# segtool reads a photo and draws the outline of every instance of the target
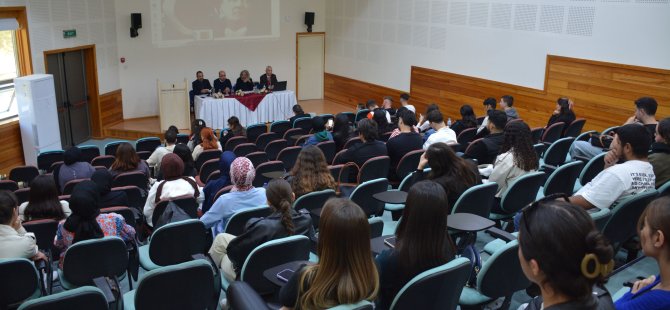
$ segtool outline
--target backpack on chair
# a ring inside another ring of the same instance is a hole
[[[154,230],[164,225],[189,219],[191,218],[180,206],[173,201],[169,201],[164,211],[159,218],[154,226]]]

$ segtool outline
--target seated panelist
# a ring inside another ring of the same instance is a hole
[[[226,73],[224,70],[220,70],[218,74],[219,75],[218,79],[214,80],[214,93],[219,93],[227,94],[231,92],[233,87],[230,80],[226,78]]]
[[[193,94],[196,95],[205,94],[209,93],[212,88],[212,87],[208,79],[204,79],[204,75],[202,71],[197,71],[196,76],[196,80],[192,82],[192,86]]]
[[[249,91],[253,91],[254,84],[252,80],[248,71],[249,70],[244,70],[240,73],[240,77],[237,80],[235,86],[235,90]]]
[[[272,74],[273,70],[271,66],[267,66],[264,74],[259,78],[260,86],[261,88],[264,87],[271,90],[278,82],[275,74]]]

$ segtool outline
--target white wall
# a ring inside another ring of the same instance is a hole
[[[123,92],[124,118],[134,118],[158,114],[156,80],[178,82],[187,79],[190,89],[190,82],[195,79],[195,72],[201,69],[212,83],[221,68],[226,70],[227,76],[233,83],[241,70],[248,69],[255,81],[263,73],[266,65],[272,65],[279,80],[287,80],[289,89],[295,89],[295,33],[306,31],[304,24],[304,12],[311,11],[316,12],[316,20],[313,31],[323,31],[325,27],[325,0],[280,0],[280,37],[275,39],[212,42],[206,45],[199,44],[188,47],[159,48],[152,45],[150,11],[150,1],[116,0],[116,19],[118,50],[118,57],[126,57],[126,63],[119,66],[120,81]],[[135,38],[129,37],[130,13],[141,13],[143,28],[139,30],[139,36]],[[192,14],[200,14],[198,8],[194,8]]]
[[[33,66],[34,73],[45,73],[44,58],[44,51],[94,44],[96,45],[96,53],[99,87],[99,93],[103,93],[119,89],[119,80],[117,56],[115,14],[114,1],[104,0],[9,0],[0,2],[0,6],[27,6],[29,33]],[[74,29],[78,32],[76,38],[64,39],[62,30]]]
[[[410,71],[412,65],[419,66],[535,88],[543,89],[546,59],[548,54],[659,68],[670,69],[670,0],[520,0],[494,1],[472,0],[450,1],[400,0],[342,0],[327,2],[327,56],[326,71],[331,73],[407,91],[410,87]]]

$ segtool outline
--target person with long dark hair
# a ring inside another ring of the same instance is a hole
[[[89,163],[84,161],[80,150],[77,146],[73,146],[64,151],[64,162],[54,173],[54,178],[61,192],[67,182],[77,179],[85,179],[90,178],[95,171],[95,168]]]
[[[290,176],[289,180],[293,191],[297,198],[309,193],[329,189],[335,189],[337,185],[328,168],[328,164],[322,150],[314,146],[310,146],[302,149],[298,156],[295,164],[293,168],[290,172]]]
[[[648,159],[653,168],[656,177],[655,184],[657,188],[670,181],[670,118],[665,118],[658,122],[656,129],[655,141],[651,146],[651,151],[648,157]]]
[[[34,233],[27,232],[20,222],[17,206],[18,202],[16,197],[12,192],[5,190],[0,190],[0,259],[9,258],[23,258],[35,260],[47,260],[46,256],[38,250]]]
[[[295,197],[288,182],[282,179],[274,179],[269,182],[265,192],[268,204],[273,211],[271,215],[263,218],[255,218],[247,222],[244,233],[238,236],[234,236],[226,233],[218,234],[215,239],[209,251],[213,259],[222,270],[225,277],[230,281],[234,281],[241,269],[248,255],[258,246],[269,241],[293,235],[304,235],[311,238],[315,236],[311,218],[308,212],[296,212],[292,207]]]
[[[111,191],[112,187],[113,178],[109,171],[102,169],[103,170],[98,170],[92,175],[91,180],[97,184],[101,198],[100,203],[100,208],[104,208],[118,206],[129,206],[128,195],[123,191]]]
[[[383,109],[378,109],[373,112],[373,115],[372,120],[374,120],[377,124],[378,136],[380,137],[384,134],[391,132],[395,129],[396,126],[391,123],[387,120],[386,114],[388,113],[387,110]]]
[[[195,167],[195,163],[192,157],[190,149],[186,146],[182,144],[177,144],[172,152],[175,154],[181,159],[184,164],[184,169],[181,176],[194,177],[199,174]],[[163,172],[161,171],[156,177],[157,180],[163,180]]]
[[[200,190],[194,178],[192,177],[183,176],[184,163],[177,154],[171,153],[164,156],[161,162],[161,170],[165,179],[159,182],[155,182],[148,192],[147,199],[143,211],[149,226],[153,226],[152,218],[155,208],[161,200],[166,200],[177,197],[192,196],[196,198],[201,196]]]
[[[228,140],[234,137],[246,136],[246,131],[245,127],[241,125],[239,118],[235,116],[232,116],[227,120],[228,128],[224,133],[220,143],[224,147]],[[254,142],[256,141],[251,141]]]
[[[289,122],[292,127],[293,125],[293,124],[298,118],[311,117],[311,115],[304,112],[304,111],[301,105],[297,104],[292,107],[292,111],[294,115],[291,118],[290,116]]]
[[[219,169],[220,175],[218,179],[210,180],[206,185],[203,190],[204,196],[204,201],[202,207],[202,212],[204,213],[208,211],[211,207],[214,202],[214,197],[218,191],[232,184],[230,177],[230,167],[232,163],[236,158],[235,154],[231,151],[227,151],[222,153],[219,163]]]
[[[116,236],[127,242],[134,239],[135,233],[134,228],[126,224],[124,219],[121,215],[114,213],[101,214],[99,206],[100,199],[98,187],[93,181],[83,181],[75,186],[70,198],[70,207],[72,214],[65,220],[60,222],[58,227],[54,246],[61,251],[60,266],[62,269],[62,264],[67,248],[76,242],[92,239],[98,239],[107,236]]]
[[[199,145],[201,142],[201,138],[200,133],[201,129],[206,127],[206,123],[204,120],[200,119],[196,119],[192,122],[191,127],[191,135],[187,145],[191,152],[194,150],[195,146]]]
[[[450,128],[455,132],[457,136],[465,129],[473,128],[477,128],[477,119],[473,109],[471,105],[466,105],[460,106],[460,111],[461,119],[456,121]]]
[[[365,300],[372,301],[376,298],[379,288],[379,282],[378,273],[372,256],[369,237],[370,229],[365,212],[358,205],[347,199],[335,198],[327,201],[322,210],[319,222],[319,241],[317,247],[317,254],[320,260],[317,264],[305,267],[295,272],[288,282],[280,291],[279,301],[284,309],[324,309],[343,304],[350,304]]]
[[[456,250],[452,240],[447,233],[447,216],[449,212],[450,206],[447,200],[447,194],[439,184],[429,181],[422,181],[413,185],[409,190],[402,218],[396,230],[396,248],[384,251],[376,257],[376,261],[380,277],[380,291],[378,301],[379,309],[388,309],[396,295],[405,284],[418,274],[432,268],[445,264],[455,257]]]
[[[46,219],[63,220],[71,214],[68,202],[59,200],[59,194],[55,182],[51,176],[45,175],[39,175],[32,180],[30,184],[29,201],[22,203],[19,207],[19,218],[22,222],[41,219]]]
[[[563,122],[565,124],[564,131],[576,118],[575,114],[570,107],[570,103],[568,98],[562,97],[557,100],[556,109],[553,111],[552,115],[548,121],[547,126],[548,127],[555,123],[559,122]]]
[[[521,212],[518,239],[519,245],[518,255],[522,271],[528,279],[539,286],[542,295],[534,298],[525,309],[536,310],[582,309],[586,310],[607,309],[614,309],[610,295],[603,289],[603,293],[595,296],[593,286],[602,284],[613,268],[613,250],[606,239],[596,228],[590,216],[581,208],[568,202],[557,200],[535,202]]]
[[[332,134],[335,142],[337,151],[342,150],[347,141],[353,136],[353,130],[351,124],[349,123],[349,119],[347,115],[343,113],[338,113],[334,118]]]
[[[421,157],[414,178],[418,180],[426,179],[431,180],[441,185],[447,194],[450,212],[458,199],[468,188],[481,183],[481,177],[478,172],[477,167],[472,161],[464,159],[456,155],[452,149],[446,143],[435,143],[429,147]],[[431,171],[425,176],[424,168],[430,167]]]
[[[115,160],[112,164],[109,170],[113,177],[115,177],[122,173],[137,171],[141,172],[148,178],[150,177],[150,173],[149,168],[145,161],[140,159],[132,145],[130,143],[124,142],[119,145],[116,151]]]

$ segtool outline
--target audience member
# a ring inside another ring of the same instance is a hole
[[[670,309],[670,244],[666,237],[670,235],[670,198],[666,197],[662,197],[650,203],[643,212],[638,222],[638,232],[640,240],[640,245],[645,256],[653,258],[657,262],[660,274],[655,276],[653,275],[643,280],[636,281],[629,292],[616,301],[615,305],[616,309],[623,310],[634,310],[638,309],[655,310]]]
[[[504,130],[504,140],[500,150],[500,155],[498,155],[493,166],[493,170],[490,175],[488,181],[498,183],[498,190],[495,196],[494,204],[492,208],[492,212],[499,213],[504,213],[500,206],[500,200],[502,195],[513,182],[519,177],[536,170],[539,168],[539,159],[533,147],[530,129],[526,123],[521,121],[509,122]]]
[[[62,268],[63,259],[67,250],[72,244],[85,240],[102,238],[106,236],[116,236],[127,242],[134,240],[135,234],[135,229],[125,223],[124,219],[121,215],[114,213],[101,214],[99,206],[100,198],[97,185],[91,181],[85,181],[76,185],[70,198],[70,206],[72,213],[67,219],[59,223],[54,244],[54,245],[61,253],[59,266]]]
[[[568,127],[576,118],[575,114],[570,107],[569,99],[564,97],[557,99],[556,109],[553,112],[548,122],[546,128],[558,122],[562,122],[565,124],[564,133]]]
[[[378,131],[378,135],[380,138],[384,134],[392,132],[395,128],[395,126],[389,122],[387,121],[386,114],[386,110],[382,109],[378,109],[373,112],[373,116],[372,120],[374,120],[377,124]]]
[[[337,185],[328,168],[328,164],[322,151],[317,147],[313,146],[309,146],[302,149],[298,156],[295,164],[290,173],[289,181],[293,192],[297,198],[309,193],[329,189],[335,189]]]
[[[657,188],[661,186],[670,180],[670,118],[665,118],[658,123],[656,128],[655,143],[652,144],[650,153],[648,158],[653,168],[656,179],[655,184]]]
[[[62,220],[69,216],[71,212],[68,201],[59,200],[59,193],[55,182],[51,176],[45,175],[39,175],[33,179],[30,183],[29,200],[21,204],[18,209],[19,217],[21,222],[43,219],[47,219]]]
[[[77,146],[73,146],[64,151],[64,162],[54,173],[56,183],[59,187],[60,192],[64,189],[65,184],[70,181],[77,179],[86,179],[91,177],[95,170],[90,163],[83,161],[81,151]]]
[[[489,116],[491,112],[496,110],[496,107],[497,103],[496,99],[492,97],[487,97],[483,102],[486,111],[486,115],[482,122],[477,130],[478,137],[480,133],[484,136],[488,134],[486,131],[488,127],[489,120]],[[483,133],[481,132],[484,131]]]
[[[193,177],[197,176],[199,171],[195,168],[195,164],[193,159],[192,154],[188,147],[187,147],[182,144],[177,144],[172,152],[177,155],[181,159],[184,164],[184,170],[181,176]],[[163,173],[161,172],[157,177],[158,181],[163,179]]]
[[[165,155],[161,164],[161,169],[163,173],[164,180],[159,182],[155,182],[149,191],[147,197],[143,210],[146,220],[148,225],[153,227],[153,214],[156,207],[161,200],[167,200],[179,197],[192,196],[196,198],[200,197],[200,191],[194,178],[183,176],[184,164],[180,157],[174,153]]]
[[[265,73],[266,74],[261,75],[259,79],[259,81],[260,87],[264,87],[271,90],[278,82],[277,78],[275,74],[273,74],[273,68],[270,66],[266,66]]]
[[[429,269],[443,265],[455,257],[456,249],[447,231],[447,217],[451,206],[447,201],[447,195],[442,187],[435,182],[421,181],[412,186],[409,191],[402,218],[398,225],[395,235],[396,237],[395,248],[383,251],[375,258],[378,270],[380,287],[378,301],[378,309],[389,309],[392,302],[397,294],[407,282],[417,275]]]
[[[364,142],[354,145],[338,156],[337,162],[334,164],[345,164],[351,162],[355,163],[360,168],[368,160],[374,157],[387,155],[386,145],[382,142],[377,140],[377,124],[372,120],[366,118],[359,121],[357,126],[359,138]],[[356,180],[356,169],[350,169],[349,180]]]
[[[149,168],[145,161],[140,159],[132,145],[130,143],[124,142],[119,145],[116,151],[115,160],[112,164],[109,170],[113,177],[115,177],[122,173],[138,171],[142,172],[148,179],[150,177],[150,173]]]
[[[215,149],[222,150],[222,147],[212,129],[208,127],[204,127],[200,132],[201,139],[201,143],[196,146],[195,147],[192,153],[193,160],[196,161],[202,152],[208,150],[213,150]]]
[[[281,290],[279,296],[279,301],[284,308],[305,309],[325,309],[344,304],[352,304],[364,300],[373,301],[377,296],[379,288],[378,274],[372,257],[369,237],[370,230],[366,214],[359,206],[347,199],[330,199],[322,209],[319,225],[320,230],[317,248],[318,264],[304,267],[294,273],[287,283]]]
[[[473,128],[477,128],[477,119],[472,106],[466,104],[461,106],[460,111],[461,119],[456,121],[450,128],[454,131],[457,136],[465,129]]]
[[[226,143],[233,137],[237,137],[242,136],[246,137],[246,128],[240,124],[239,118],[235,116],[231,116],[227,121],[228,125],[228,129],[224,133],[220,143],[221,146],[225,147]]]
[[[194,151],[195,146],[201,144],[200,131],[207,126],[203,119],[196,119],[192,122],[191,131],[191,135],[187,144],[192,153],[193,149]]]
[[[123,191],[111,191],[112,187],[113,178],[109,171],[104,169],[102,170],[98,170],[92,175],[91,180],[97,184],[100,196],[100,209],[105,208],[119,206],[130,206],[129,201],[127,194]]]
[[[246,224],[244,233],[238,236],[225,233],[217,235],[209,251],[213,259],[222,270],[225,277],[228,281],[234,281],[250,253],[258,246],[269,241],[294,235],[303,235],[313,239],[314,233],[311,216],[306,212],[296,212],[292,207],[295,197],[288,182],[282,179],[274,179],[269,182],[266,191],[267,203],[272,210],[272,214],[263,218],[253,218]]]
[[[430,167],[431,171],[427,173],[427,179],[435,182],[441,185],[446,192],[449,204],[449,213],[456,203],[458,199],[466,190],[475,185],[481,183],[481,177],[476,165],[471,161],[458,157],[450,147],[443,143],[435,143],[430,146],[421,157],[413,180],[421,180],[426,179],[424,169]]]
[[[507,124],[507,116],[503,111],[493,110],[488,114],[487,131],[484,131],[490,133],[483,138],[482,138],[481,142],[472,144],[472,146],[468,147],[464,155],[465,158],[476,159],[479,164],[490,164],[494,162],[499,152],[505,138],[503,132]]]
[[[204,201],[202,207],[202,212],[205,213],[210,209],[214,202],[214,198],[218,191],[228,186],[232,185],[230,177],[230,168],[232,163],[236,158],[235,154],[230,151],[226,151],[221,154],[219,165],[219,169],[220,175],[218,179],[210,180],[206,185],[203,190],[204,196]]]
[[[172,130],[168,129],[164,134],[165,140],[165,146],[161,146],[157,147],[146,161],[149,166],[154,168],[154,175],[159,172],[160,164],[163,156],[169,153],[173,152],[177,139],[177,131]]]
[[[434,130],[430,127],[430,123],[426,118],[429,113],[435,110],[439,111],[439,108],[437,104],[433,103],[430,103],[426,108],[426,116],[425,118],[423,114],[420,114],[418,123],[419,129],[422,132],[426,132],[427,135],[429,135],[429,132],[434,132]]]
[[[232,85],[230,80],[226,78],[226,73],[223,69],[218,72],[218,79],[214,80],[214,92],[217,93],[221,93],[225,95],[229,95],[232,90]]]
[[[582,187],[569,201],[586,209],[595,207],[600,209],[609,208],[627,198],[643,191],[655,188],[655,177],[652,165],[648,161],[648,153],[652,140],[645,127],[634,123],[619,127],[610,147],[610,151],[605,156],[605,169],[596,176],[593,180]]]
[[[413,126],[416,125],[416,117],[414,113],[406,109],[400,108],[397,114],[398,119],[399,133],[395,136],[392,135],[386,143],[387,152],[390,159],[390,165],[389,180],[398,180],[398,176],[396,174],[396,169],[402,157],[409,152],[422,149],[423,143],[422,137],[417,133],[413,131]]]
[[[524,209],[520,220],[518,241],[519,245],[519,261],[524,274],[532,282],[539,286],[541,295],[531,300],[525,310],[537,310],[582,309],[586,310],[613,309],[611,297],[606,293],[599,295],[594,294],[594,285],[599,286],[613,269],[613,250],[604,236],[598,231],[589,215],[579,207],[564,201],[552,200],[535,203]]]
[[[409,103],[410,95],[406,93],[404,93],[400,95],[400,100],[401,106],[406,108],[413,113],[416,113],[416,110],[414,106],[410,104]]]
[[[332,131],[333,139],[335,142],[337,151],[342,150],[347,141],[352,137],[354,132],[350,123],[349,124],[349,119],[347,115],[343,113],[339,113],[335,116],[334,121],[333,129]]]
[[[36,242],[36,238],[33,233],[29,233],[22,227],[17,208],[17,198],[11,191],[2,190],[0,193],[0,259],[11,258],[23,258],[35,260],[47,260],[46,256],[39,251]]]
[[[303,108],[298,104],[297,104],[292,107],[292,110],[294,114],[289,120],[290,125],[293,126],[293,125],[295,121],[296,120],[300,118],[311,117],[311,115],[304,112]]]
[[[194,95],[206,94],[210,92],[212,88],[212,87],[209,80],[208,79],[204,79],[204,75],[202,71],[197,71],[196,74],[196,78],[197,79],[192,82],[192,88]]]
[[[504,95],[503,97],[502,95],[500,102],[500,106],[502,107],[508,118],[508,120],[512,120],[520,118],[519,117],[518,113],[516,110],[513,106],[514,98],[510,95]]]
[[[323,117],[319,116],[312,117],[312,124],[313,134],[307,139],[303,145],[303,147],[309,146],[316,145],[321,142],[328,141],[333,141],[333,137],[331,133],[326,130],[326,123]]]
[[[242,70],[240,74],[240,76],[237,80],[235,85],[235,89],[236,91],[240,90],[245,91],[252,91],[254,87],[254,84],[252,80],[248,71],[249,70]]]
[[[396,111],[393,107],[393,97],[389,96],[384,96],[383,98],[382,105],[382,109],[384,110],[392,116],[396,115]]]
[[[373,119],[374,113],[377,109],[380,109],[384,111],[388,123],[391,123],[391,117],[389,112],[385,110],[380,108],[375,100],[369,99],[366,103],[366,107],[369,111],[368,115],[367,113],[367,118],[369,119]]]
[[[442,142],[448,144],[456,144],[457,140],[455,132],[448,127],[444,122],[442,113],[438,110],[434,110],[429,113],[427,117],[431,127],[436,132],[430,135],[430,136],[423,145],[423,149],[426,150],[430,145],[438,142]]]
[[[233,187],[230,192],[221,196],[214,202],[212,206],[200,219],[207,228],[212,228],[214,236],[224,232],[227,223],[231,216],[237,212],[246,209],[261,206],[266,203],[265,188],[256,188],[252,185],[255,175],[255,170],[253,165],[250,160],[245,157],[238,157],[232,162],[230,174]]]

